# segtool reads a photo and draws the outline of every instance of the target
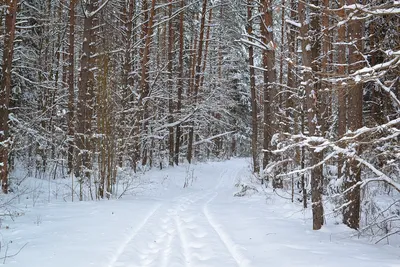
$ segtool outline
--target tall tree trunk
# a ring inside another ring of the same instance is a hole
[[[169,114],[168,119],[168,123],[172,124],[174,120],[173,115],[173,80],[172,82],[173,76],[173,49],[175,40],[174,35],[173,25],[174,21],[172,16],[173,14],[173,4],[172,0],[168,0],[169,2],[168,15],[169,19],[168,26],[168,54],[168,85],[169,93],[168,108]],[[168,127],[169,133],[169,165],[173,167],[174,161],[174,147],[175,149],[174,140],[174,126]]]
[[[207,0],[203,0],[200,30],[198,48],[197,54],[196,56],[197,60],[195,68],[194,86],[193,97],[193,104],[196,108],[197,104],[197,96],[200,85],[201,77],[201,72],[203,48],[204,36],[205,20],[207,9]],[[189,130],[189,137],[188,144],[187,159],[190,164],[192,160],[193,151],[194,131],[194,122],[191,122],[191,126]]]
[[[3,51],[2,77],[0,86],[0,177],[2,185],[2,192],[6,194],[8,193],[8,161],[10,141],[9,127],[8,123],[11,87],[11,82],[12,64],[14,48],[15,30],[18,0],[5,0],[5,5],[7,6],[7,10],[5,18],[5,31]]]
[[[141,88],[139,103],[140,112],[139,113],[139,120],[143,119],[142,120],[143,126],[141,134],[143,140],[147,140],[147,136],[146,136],[148,129],[146,120],[149,116],[148,103],[148,98],[150,93],[149,76],[150,49],[151,42],[152,40],[154,16],[155,16],[155,6],[156,0],[152,0],[150,8],[150,12],[147,16],[147,6],[148,8],[147,0],[143,0],[143,10],[145,13],[145,22],[143,26],[143,33],[145,40],[142,55],[140,88]],[[142,156],[142,165],[146,165],[148,160],[148,148],[146,144],[142,148],[143,151]],[[146,17],[148,17],[148,22],[146,18]]]
[[[263,51],[264,82],[263,95],[264,116],[263,135],[263,149],[264,153],[263,162],[263,169],[265,169],[271,159],[271,155],[270,151],[271,149],[270,145],[274,131],[274,121],[275,117],[274,115],[273,100],[276,94],[276,84],[275,51],[276,45],[274,41],[273,28],[273,17],[272,8],[273,10],[272,0],[262,0],[262,14],[261,26],[262,40],[266,47]],[[273,187],[278,188],[282,187],[282,180],[278,178],[273,180]]]
[[[183,59],[184,53],[184,13],[183,9],[185,6],[185,0],[181,0],[180,8],[182,9],[180,14],[179,25],[179,75],[177,83],[177,116],[181,115],[182,103],[183,84],[184,74],[184,57]],[[179,123],[176,127],[176,133],[174,161],[177,166],[179,163],[181,131],[181,127]]]
[[[356,184],[361,180],[361,168],[358,162],[354,160],[349,160],[348,167],[344,181],[344,186],[346,190],[352,188],[345,195],[345,203],[349,203],[343,211],[343,222],[351,228],[358,229],[360,220],[360,186]],[[349,49],[349,74],[353,73],[362,67],[363,56],[361,54],[363,50],[362,42],[363,32],[364,29],[361,21],[355,20],[350,20],[348,27],[348,40],[350,44]],[[348,129],[353,132],[362,127],[363,123],[363,115],[362,111],[363,105],[363,86],[362,82],[355,82],[355,84],[351,86],[348,96],[348,111],[347,115],[348,119]],[[346,4],[351,5],[357,4],[357,0],[348,0]],[[355,147],[355,153],[359,155],[361,152],[359,147]]]
[[[338,137],[341,138],[346,132],[347,118],[346,120],[347,108],[347,90],[346,85],[339,85],[337,95],[338,93]],[[339,77],[344,77],[346,74],[346,65],[347,61],[346,59],[347,55],[346,50],[346,24],[342,23],[338,29],[338,39],[337,41],[339,44],[337,48],[337,54],[338,66],[337,70]],[[343,157],[340,153],[338,160],[338,179],[341,179],[343,175]],[[340,9],[339,16],[343,22],[346,18],[345,9]],[[345,0],[340,0],[340,5],[342,8],[345,4]]]
[[[251,143],[252,149],[253,171],[255,173],[259,173],[260,169],[258,158],[258,110],[257,105],[256,84],[255,80],[254,57],[254,50],[253,45],[249,45],[248,51],[249,55],[249,62],[250,84],[251,98],[252,130],[252,134]],[[247,0],[247,34],[251,37],[253,30],[252,19],[253,0]],[[253,38],[249,37],[249,41],[251,42]]]
[[[285,95],[287,96],[286,103],[286,118],[293,117],[295,121],[292,126],[294,127],[296,135],[299,131],[298,123],[298,112],[293,112],[294,104],[295,90],[297,89],[296,82],[296,72],[297,56],[295,52],[296,45],[297,41],[297,29],[293,28],[295,27],[289,23],[287,23],[287,34],[288,52],[288,56],[290,59],[288,63],[287,78],[287,85],[289,92]],[[297,20],[296,11],[295,12],[296,5],[294,0],[290,0],[290,12],[289,18],[294,21]],[[299,150],[296,150],[296,156],[297,160],[299,161]],[[290,122],[288,122],[288,131],[290,127]]]
[[[67,154],[68,174],[70,174],[73,170],[73,164],[74,142],[74,121],[75,99],[74,95],[75,83],[74,79],[75,71],[75,59],[74,61],[75,53],[75,12],[76,0],[70,0],[69,11],[69,33],[68,56],[68,118],[67,116],[68,134],[69,139],[68,142],[68,156]]]
[[[63,41],[61,30],[57,35],[57,42],[52,46],[54,46],[53,50],[56,55],[55,69],[54,82],[54,88],[51,97],[51,106],[54,106],[56,103],[56,97],[58,92],[60,79],[60,72],[63,70],[62,67],[63,64],[61,54],[69,53],[66,51],[62,51],[64,50]],[[56,139],[55,130],[56,127],[54,127],[56,118],[56,109],[52,108],[50,120],[51,138],[51,158],[55,160]],[[57,13],[57,21],[61,26],[63,23],[63,9],[65,5],[65,0],[60,0],[59,3]],[[62,87],[64,86],[62,83]]]
[[[309,135],[312,136],[319,134],[317,132],[319,120],[318,115],[318,93],[320,86],[320,82],[313,80],[313,75],[319,70],[318,61],[320,50],[319,42],[312,38],[314,37],[320,32],[319,15],[314,13],[311,19],[311,28],[307,25],[306,9],[304,1],[300,2],[298,11],[301,27],[300,32],[302,39],[302,50],[303,79],[303,83],[305,87],[306,99],[306,106],[308,123]],[[323,224],[322,181],[322,169],[319,167],[314,167],[311,172],[311,186],[313,221],[313,229],[317,230],[321,228]],[[320,161],[321,154],[311,150],[310,153],[311,157],[310,162],[313,167],[315,165]],[[314,5],[318,6],[318,0],[311,1]]]
[[[321,82],[317,74],[321,72],[321,63],[320,59],[321,53],[321,46],[320,41],[317,37],[321,35],[320,14],[317,10],[313,10],[311,17],[310,31],[312,40],[311,55],[312,62],[311,64],[314,77],[313,89],[309,91],[306,90],[307,97],[308,121],[310,135],[315,135],[322,136],[322,131],[321,133],[323,122],[321,120],[320,105],[322,104],[323,98],[321,91]],[[315,231],[321,228],[324,222],[323,213],[322,192],[323,194],[323,165],[315,167],[311,170],[311,190],[313,214],[313,227]],[[323,158],[323,152],[318,152],[312,151],[311,156],[311,164],[314,165],[320,162]],[[315,6],[320,6],[320,0],[312,0],[311,4]],[[311,86],[307,87],[311,89]]]
[[[123,160],[123,156],[126,150],[127,126],[127,109],[132,109],[131,105],[128,108],[128,103],[132,94],[133,87],[132,68],[132,64],[131,60],[132,56],[133,21],[134,12],[135,8],[135,0],[128,0],[126,5],[124,5],[123,10],[123,16],[122,21],[125,30],[124,35],[125,48],[123,68],[122,75],[123,88],[122,97],[122,111],[121,120],[120,124],[122,128],[120,134],[121,141],[119,143],[119,164],[122,168]],[[135,170],[136,172],[134,158],[132,161]]]
[[[279,67],[279,85],[281,90],[284,90],[284,86],[283,88],[284,82],[284,62],[286,61],[285,56],[287,47],[284,44],[286,36],[286,40],[287,39],[287,35],[285,36],[285,32],[286,24],[285,20],[286,12],[286,8],[285,6],[286,2],[285,0],[281,0],[281,33],[280,44]],[[289,128],[289,126],[288,122],[284,119],[282,115],[279,115],[279,117],[276,124],[280,125],[281,131],[286,132],[288,132]],[[279,93],[279,106],[283,108],[287,106],[288,98],[289,93],[281,93],[283,92]],[[283,171],[286,171],[287,167],[287,163],[285,163],[283,167]]]
[[[202,73],[201,77],[200,84],[199,88],[202,88],[204,83],[204,74],[206,69],[207,61],[208,51],[210,40],[210,32],[212,20],[213,9],[211,8],[209,11],[209,15],[208,19],[206,36],[205,41],[205,47],[203,64],[202,69]]]
[[[194,90],[194,83],[196,72],[197,52],[198,39],[198,35],[197,34],[193,34],[195,35],[194,40],[192,39],[191,49],[190,58],[190,75],[188,93],[188,98],[193,94]],[[193,24],[191,28],[191,29],[194,33],[195,29],[195,24]],[[198,14],[196,13],[195,19],[197,20],[198,18]]]
[[[79,199],[83,201],[83,184],[85,181],[85,177],[88,181],[90,178],[90,143],[91,139],[90,134],[91,131],[92,107],[94,87],[93,60],[94,48],[94,36],[93,32],[94,20],[94,14],[91,13],[95,11],[98,3],[97,0],[88,0],[84,6],[85,15],[84,20],[84,26],[82,52],[81,61],[81,68],[78,86],[79,90],[78,95],[77,118],[76,123],[77,127],[76,132],[76,139],[78,151],[77,152],[77,166],[76,175],[79,179],[80,187]]]
[[[330,27],[329,19],[329,15],[328,11],[330,7],[330,0],[322,0],[322,15],[321,24],[322,28],[320,31],[322,34],[322,42],[321,69],[321,73],[325,73],[329,77],[331,74],[331,68],[329,64],[330,58],[329,54],[331,49],[330,36],[329,25]],[[329,129],[329,124],[328,122],[331,115],[332,103],[331,99],[332,97],[331,89],[331,84],[326,82],[322,83],[321,81],[320,98],[319,111],[321,119],[321,135],[324,137]]]

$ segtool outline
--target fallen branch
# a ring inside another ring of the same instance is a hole
[[[0,257],[0,260],[3,260],[3,264],[5,264],[7,258],[11,258],[17,256],[28,243],[28,242],[23,245],[17,252],[11,255],[7,255],[9,244],[12,242],[10,241],[7,245],[5,253],[5,256],[4,257]]]

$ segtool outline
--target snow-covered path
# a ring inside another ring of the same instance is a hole
[[[25,267],[181,267],[249,267],[330,266],[391,267],[400,266],[400,254],[397,247],[365,244],[365,241],[348,239],[349,231],[341,226],[329,226],[320,231],[312,232],[309,216],[301,212],[295,205],[271,198],[266,201],[263,195],[240,198],[234,198],[233,193],[237,189],[233,186],[238,179],[246,180],[248,173],[247,160],[237,159],[227,162],[200,164],[194,167],[193,176],[197,178],[189,188],[182,189],[184,178],[190,172],[182,167],[147,173],[155,181],[163,181],[163,187],[148,188],[138,196],[115,201],[49,204],[34,208],[24,216],[18,217],[15,222],[11,223],[8,230],[2,232],[2,244],[12,241],[9,246],[9,256],[27,242],[26,247],[15,257],[6,260],[6,266]],[[4,255],[4,249],[0,252]]]
[[[188,267],[227,266],[236,266],[240,267],[249,266],[249,261],[243,254],[238,251],[237,246],[225,232],[214,216],[209,210],[210,203],[217,197],[220,190],[232,187],[232,179],[240,171],[235,168],[229,172],[223,171],[215,176],[217,185],[207,190],[201,190],[183,194],[175,197],[171,200],[157,205],[146,214],[138,225],[128,236],[118,249],[108,266],[113,267],[125,266],[140,267],[163,267],[184,266]]]

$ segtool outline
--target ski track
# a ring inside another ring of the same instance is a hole
[[[202,267],[220,266],[221,262],[229,263],[229,266],[250,267],[252,263],[240,252],[240,248],[216,221],[208,208],[209,204],[216,198],[220,189],[227,186],[232,186],[232,184],[227,185],[226,177],[236,178],[240,171],[236,170],[223,170],[219,175],[219,180],[213,190],[194,192],[177,196],[168,203],[158,204],[141,222],[121,245],[107,266],[112,267],[126,266],[131,267]]]
[[[218,194],[219,193],[215,193],[213,197],[208,200],[204,205],[203,210],[203,212],[208,222],[224,244],[226,248],[230,253],[235,260],[238,266],[241,267],[250,267],[251,265],[251,261],[244,256],[239,250],[240,246],[235,243],[232,239],[223,229],[221,225],[217,223],[214,217],[210,213],[208,208],[208,204],[211,203]]]
[[[107,266],[109,267],[126,266],[128,260],[128,266],[147,267],[153,266],[160,267],[169,267],[173,265],[171,258],[173,252],[171,245],[178,234],[180,242],[180,247],[183,253],[183,259],[179,257],[175,259],[175,263],[181,261],[186,262],[185,267],[190,262],[189,255],[184,235],[181,229],[182,222],[179,218],[178,214],[185,211],[187,207],[193,203],[193,199],[199,199],[194,192],[176,197],[172,200],[170,205],[165,204],[159,205],[151,212],[146,217],[136,229],[132,233],[129,237],[118,249],[115,255]],[[146,241],[135,242],[139,235],[142,235],[140,239]]]
[[[121,254],[125,251],[126,248],[129,244],[134,238],[141,230],[146,224],[150,218],[151,217],[152,217],[161,206],[161,204],[157,204],[153,209],[142,221],[137,228],[136,228],[131,232],[129,236],[121,245],[116,252],[108,265],[110,267],[114,267]]]

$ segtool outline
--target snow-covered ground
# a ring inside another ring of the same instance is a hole
[[[5,266],[16,267],[167,267],[275,267],[330,266],[391,267],[400,266],[400,252],[398,248],[386,245],[371,245],[367,241],[348,237],[351,232],[341,225],[329,225],[318,231],[311,231],[311,220],[309,214],[302,211],[301,207],[274,196],[267,197],[263,194],[241,197],[232,197],[238,189],[234,186],[239,180],[246,181],[249,177],[249,162],[244,159],[234,159],[230,161],[200,164],[191,167],[183,166],[148,172],[144,178],[149,183],[138,195],[110,201],[39,204],[28,209],[23,216],[16,217],[13,221],[3,220],[1,231],[1,256],[5,255],[8,243],[7,255],[15,254],[23,247],[17,256],[6,259]],[[195,178],[188,188],[183,188],[185,177]]]

